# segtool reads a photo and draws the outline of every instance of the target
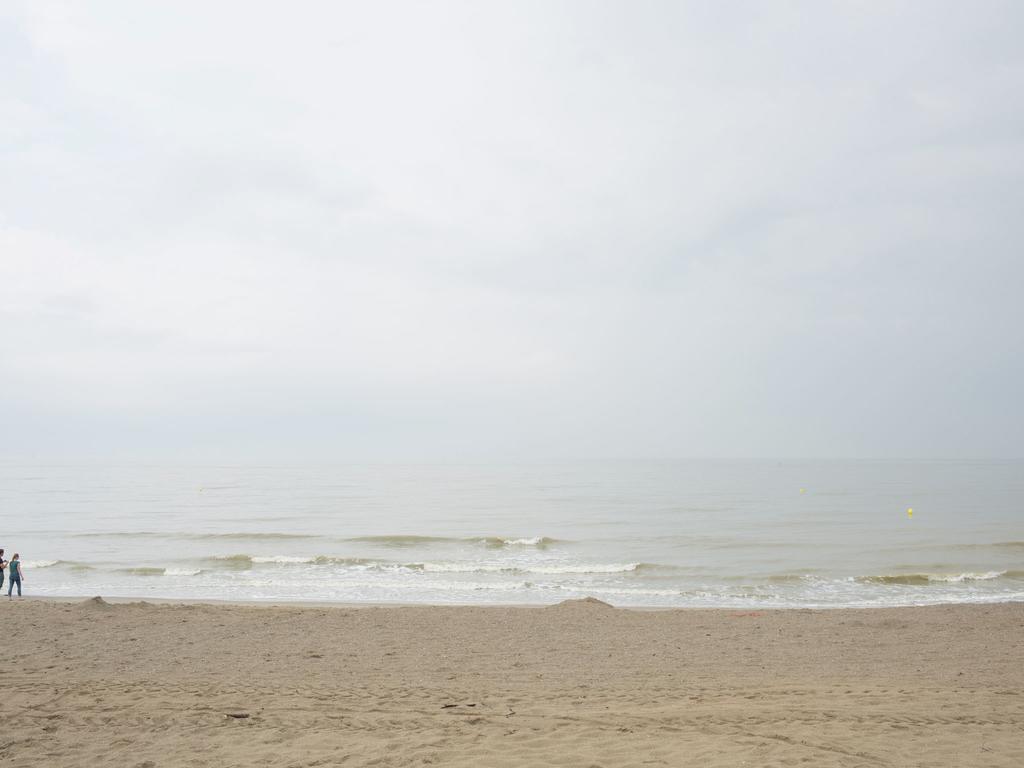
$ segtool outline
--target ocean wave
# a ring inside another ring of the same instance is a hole
[[[345,541],[368,543],[391,547],[412,547],[451,544],[471,544],[482,545],[489,548],[520,547],[530,547],[540,549],[544,549],[561,542],[556,539],[544,536],[526,537],[484,536],[466,537],[448,537],[413,535],[375,535],[349,538]]]
[[[1024,550],[1024,541],[1018,540],[1007,540],[1005,541],[983,542],[953,542],[922,543],[910,545],[903,544],[884,548],[889,551],[920,550],[976,552],[980,550]]]
[[[118,531],[114,532],[89,532],[70,534],[76,538],[113,538],[148,539],[152,538],[174,540],[201,541],[216,541],[220,540],[229,541],[244,541],[303,540],[322,539],[322,536],[311,534],[268,532],[170,532],[148,531]]]
[[[218,555],[201,560],[204,564],[214,568],[239,569],[247,569],[251,568],[253,564],[252,557],[247,554],[234,554],[230,555]]]
[[[986,572],[935,573],[917,573],[877,575],[856,577],[855,581],[870,583],[898,585],[925,585],[933,583],[960,583],[978,581],[988,581],[1007,576],[1014,578],[1018,572],[1002,571],[988,571]]]
[[[306,540],[320,539],[324,537],[313,534],[266,532],[222,532],[220,533],[183,533],[167,534],[168,537],[179,538],[190,540],[208,540],[212,541],[225,540],[247,541]]]
[[[550,543],[554,543],[554,540],[547,537],[529,537],[531,538],[503,539],[502,538],[501,543],[506,546],[542,546]]]
[[[767,577],[767,581],[771,583],[781,584],[798,583],[817,580],[822,578],[818,575],[806,571],[804,572],[782,573],[772,574]]]
[[[347,538],[346,541],[368,543],[394,547],[408,547],[434,544],[455,543],[463,542],[462,539],[446,537],[411,535],[374,535]]]
[[[118,573],[124,573],[139,576],[163,576],[166,568],[160,567],[138,566],[140,567],[128,567],[116,569]]]
[[[113,531],[107,532],[93,531],[91,532],[80,532],[66,534],[72,538],[164,538],[170,534],[160,532],[148,531]]]
[[[545,549],[560,542],[556,539],[544,536],[539,536],[535,537],[508,538],[502,537],[481,537],[467,540],[480,543],[490,548],[517,547],[530,547],[540,549]]]
[[[427,562],[419,564],[415,563],[405,565],[414,568],[418,566],[427,572],[446,573],[520,573],[554,575],[563,574],[604,574],[623,573],[635,571],[643,564],[639,563],[609,564],[538,564],[534,565],[466,562],[434,563]]]
[[[56,560],[32,560],[23,562],[24,568],[47,568],[60,564],[73,565],[69,562]]]
[[[545,574],[603,574],[624,573],[637,571],[644,563],[628,563],[594,564],[541,565],[524,567],[520,568],[523,572]]]
[[[647,569],[655,571],[669,569],[673,567],[646,563],[514,563],[459,561],[419,562],[400,562],[360,558],[335,557],[322,555],[299,556],[285,555],[264,556],[244,554],[217,556],[206,561],[209,566],[230,569],[247,569],[260,566],[336,566],[361,570],[400,571],[414,571],[434,573],[512,573],[555,575],[564,574],[614,574],[638,572]]]
[[[174,576],[192,576],[197,575],[203,572],[203,568],[193,567],[175,567],[153,566],[133,566],[115,569],[116,572],[145,577]]]
[[[691,567],[644,562],[539,562],[512,556],[506,561],[499,557],[483,561],[469,560],[407,560],[333,556],[329,555],[260,555],[248,553],[232,553],[192,560],[182,560],[183,566],[201,565],[203,570],[212,571],[315,567],[331,567],[348,570],[399,572],[456,573],[491,573],[556,575],[623,575],[638,579],[663,580],[676,578],[681,574],[692,573],[695,569]],[[138,575],[146,575],[145,569],[135,569]]]
[[[268,555],[233,554],[213,556],[202,561],[211,568],[247,569],[257,565],[323,565],[366,566],[378,564],[384,562],[362,558],[335,557],[322,555],[303,556],[281,555]]]
[[[416,535],[371,535],[336,539],[342,541],[375,544],[390,547],[412,547],[451,544],[464,544],[480,545],[490,548],[517,547],[544,549],[563,541],[545,536],[522,537],[502,536],[485,536],[455,537]],[[105,538],[156,539],[198,541],[228,541],[325,540],[333,537],[302,533],[258,532],[118,531],[112,532],[86,532],[71,534],[74,538]]]

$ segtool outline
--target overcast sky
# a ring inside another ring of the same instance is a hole
[[[244,2],[31,2],[0,3],[0,458],[265,460],[494,459],[727,456],[982,457],[1024,455],[1024,47],[1021,3],[729,2],[274,3]]]

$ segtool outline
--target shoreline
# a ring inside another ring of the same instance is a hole
[[[618,609],[590,599],[545,606],[285,605],[35,597],[0,605],[6,638],[0,666],[7,704],[0,760],[13,767],[83,764],[140,768],[267,765],[300,766],[658,766],[899,766],[1017,768],[1024,760],[1024,603],[818,610]]]
[[[110,604],[201,605],[267,608],[271,607],[310,608],[405,608],[409,607],[442,608],[541,609],[582,600],[594,600],[617,610],[636,612],[715,611],[739,613],[762,612],[807,612],[874,611],[954,607],[978,607],[1024,605],[1024,599],[1006,600],[1001,599],[889,605],[834,605],[784,606],[762,605],[738,606],[671,606],[615,605],[592,597],[574,598],[548,603],[492,603],[482,602],[464,603],[392,602],[353,602],[322,600],[287,600],[267,599],[235,600],[211,598],[189,598],[138,596],[93,595],[26,595],[12,600],[66,603],[74,603],[99,598]]]

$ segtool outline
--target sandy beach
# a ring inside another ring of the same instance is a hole
[[[192,604],[109,603],[99,599],[65,602],[26,599],[0,604],[5,641],[0,659],[3,710],[0,759],[6,766],[432,766],[1021,766],[1024,759],[1024,604],[826,611],[621,610],[587,600],[543,608],[474,607],[274,607]]]

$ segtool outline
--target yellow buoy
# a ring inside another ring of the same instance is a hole
[[[800,494],[804,494],[806,493],[806,489],[805,488],[801,488],[800,490]]]
[[[912,518],[913,516],[913,510],[912,508],[908,508],[907,510],[907,514],[908,518]]]

